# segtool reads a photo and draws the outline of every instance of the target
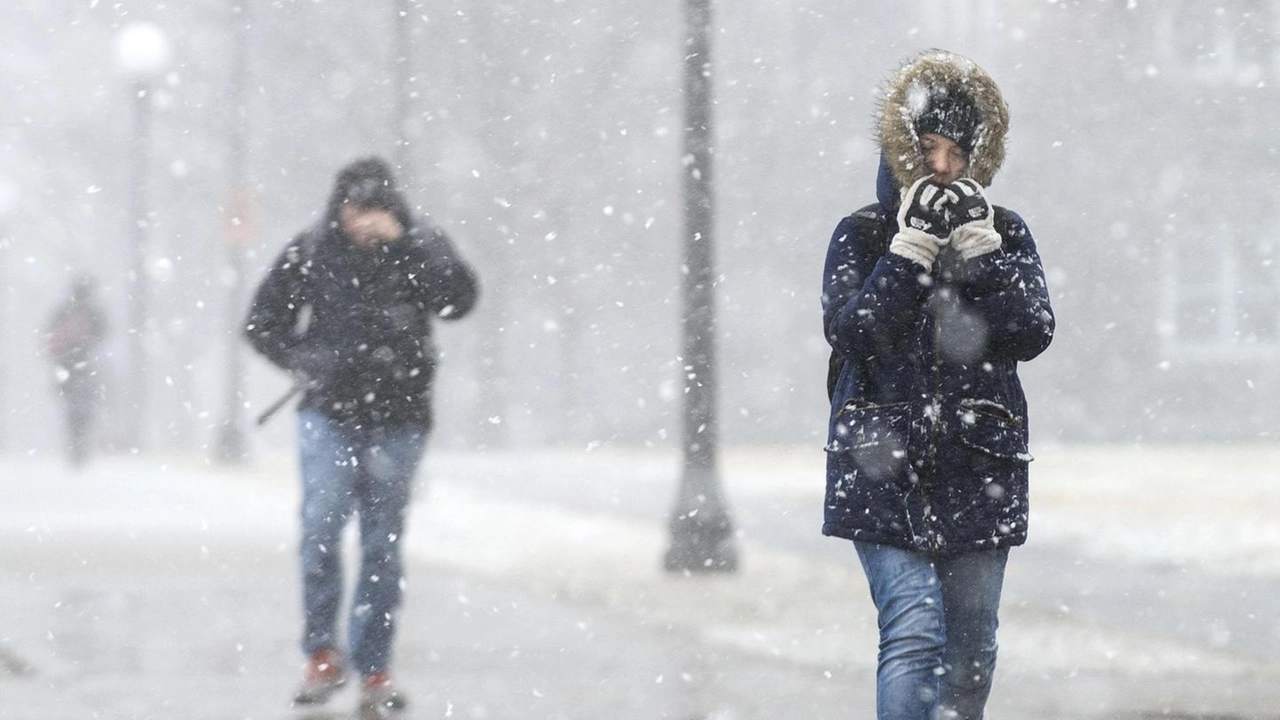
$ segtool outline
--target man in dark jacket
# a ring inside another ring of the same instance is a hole
[[[853,540],[878,610],[881,636],[877,692],[880,719],[982,718],[995,664],[997,614],[1008,548],[1026,541],[1028,511],[1027,405],[1015,368],[1048,348],[1055,326],[1041,263],[1028,228],[1017,214],[987,202],[984,192],[1004,159],[1008,112],[996,82],[970,59],[933,49],[911,58],[884,87],[878,127],[882,156],[877,202],[840,221],[830,242],[823,277],[824,330],[834,351],[824,534]]]
[[[477,278],[443,233],[411,214],[385,161],[366,157],[340,170],[324,218],[287,245],[258,289],[245,327],[248,340],[270,361],[291,373],[304,390],[299,407],[300,466],[303,486],[301,555],[305,618],[302,647],[309,661],[295,703],[323,703],[345,682],[349,667],[360,675],[362,706],[403,707],[404,699],[390,680],[390,654],[401,590],[404,522],[412,483],[432,423],[431,394],[437,356],[432,340],[432,318],[452,320],[465,316],[477,300]],[[353,512],[360,517],[361,569],[349,612],[347,653],[341,652],[335,628],[342,601],[341,533]]]

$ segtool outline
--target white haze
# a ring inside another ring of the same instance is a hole
[[[1054,347],[1023,370],[1031,406],[1033,442],[1177,442],[1274,438],[1280,327],[1275,242],[1277,11],[1264,2],[931,2],[718,3],[713,48],[721,436],[727,444],[822,444],[826,347],[820,333],[819,272],[830,231],[841,216],[874,199],[876,86],[902,58],[928,46],[944,47],[976,58],[1000,82],[1013,112],[1009,156],[990,196],[1026,217],[1044,257],[1059,323]],[[236,127],[247,132],[247,171],[256,208],[245,285],[251,286],[280,247],[322,209],[335,168],[362,153],[394,154],[394,4],[276,0],[171,2],[10,0],[0,12],[0,78],[8,92],[0,110],[0,169],[18,200],[3,218],[3,313],[0,317],[0,441],[8,452],[51,453],[60,443],[50,370],[41,356],[41,326],[76,274],[91,272],[100,280],[113,331],[105,359],[105,443],[120,445],[127,389],[131,164],[132,90],[113,49],[123,27],[152,22],[169,38],[171,56],[156,83],[149,168],[149,448],[167,452],[208,453],[227,414],[223,401],[229,353],[248,357],[244,424],[284,388],[284,378],[235,342],[232,325],[247,297],[232,298],[221,211],[233,191],[229,153]],[[436,445],[451,448],[610,445],[671,448],[680,434],[681,5],[673,0],[459,4],[411,0],[408,195],[448,230],[481,274],[485,296],[472,319],[444,329]],[[242,117],[229,101],[235,32],[248,26],[249,93]],[[256,452],[288,444],[288,422],[252,434]]]

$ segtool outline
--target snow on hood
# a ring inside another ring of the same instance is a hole
[[[1004,160],[1010,113],[997,84],[985,71],[970,59],[944,50],[930,49],[910,58],[891,76],[882,89],[877,119],[877,132],[883,156],[899,186],[906,187],[927,173],[916,130],[916,119],[928,107],[930,96],[947,93],[963,93],[972,99],[981,117],[980,129],[970,160],[970,176],[985,186],[989,186]]]

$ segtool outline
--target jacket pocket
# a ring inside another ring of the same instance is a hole
[[[896,444],[905,448],[909,424],[909,403],[904,402],[877,404],[852,398],[845,403],[834,419],[831,442],[828,450],[837,452],[850,449]]]
[[[962,443],[970,448],[992,457],[1026,463],[1034,458],[1028,453],[1024,420],[999,403],[990,400],[969,398],[961,400],[956,410],[957,434]]]
[[[833,420],[827,452],[846,454],[860,473],[875,478],[882,479],[897,475],[905,463],[910,429],[910,404],[905,402],[877,404],[855,399],[846,402]]]

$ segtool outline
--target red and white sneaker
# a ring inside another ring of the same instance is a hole
[[[305,668],[303,680],[292,700],[295,705],[321,704],[327,702],[332,695],[345,685],[347,678],[346,668],[341,655],[335,648],[323,648],[310,656]]]
[[[365,710],[374,710],[382,712],[403,710],[407,705],[407,700],[395,687],[389,674],[385,671],[380,671],[364,677],[361,687],[360,702],[361,708]]]

